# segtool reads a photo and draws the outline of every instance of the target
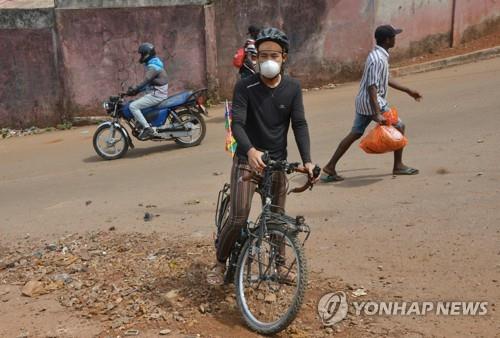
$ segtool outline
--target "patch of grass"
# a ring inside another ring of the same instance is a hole
[[[70,122],[64,122],[60,124],[57,124],[56,129],[63,130],[67,130],[72,128],[72,123]]]

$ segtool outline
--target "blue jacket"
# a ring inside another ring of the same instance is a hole
[[[168,84],[168,77],[163,63],[159,57],[154,57],[149,60],[145,63],[146,73],[145,79],[143,82],[136,86],[136,91],[141,92],[146,90],[150,87],[159,87]]]

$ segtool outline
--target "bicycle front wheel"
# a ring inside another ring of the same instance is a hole
[[[236,296],[238,305],[245,321],[249,328],[259,333],[269,335],[282,331],[294,320],[302,304],[307,282],[307,270],[303,247],[297,237],[297,233],[289,231],[282,225],[273,224],[268,226],[267,232],[261,240],[258,236],[250,236],[245,243],[239,256],[235,278]]]

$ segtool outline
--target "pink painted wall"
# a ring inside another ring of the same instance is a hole
[[[441,48],[449,47],[451,40],[451,36],[453,5],[453,0],[401,0],[397,1],[377,1],[374,27],[384,24],[390,24],[395,27],[403,29],[403,33],[397,36],[396,46],[391,52],[393,60],[405,57],[410,57],[424,53],[432,52]]]
[[[251,24],[263,25],[272,23],[276,25],[281,25],[281,23],[273,19],[280,17],[280,7],[268,1],[260,0],[251,1],[224,0],[214,2],[216,16],[215,25],[217,53],[217,76],[219,80],[219,93],[224,98],[231,98],[234,85],[239,77],[237,68],[232,65],[232,59],[234,54],[237,49],[243,46],[246,38],[247,27]]]
[[[0,29],[0,126],[8,126],[16,128],[35,125],[44,126],[55,124],[61,119],[57,111],[58,101],[58,81],[52,41],[53,36],[50,28],[43,29]]]
[[[288,68],[290,74],[300,79],[305,87],[320,83],[337,81],[341,78],[355,78],[358,74],[367,52],[371,47],[371,34],[373,22],[373,0],[317,0],[305,1],[283,0],[277,5],[273,2],[257,0],[251,2],[228,0],[216,2],[217,21],[216,25],[217,37],[218,71],[220,81],[220,93],[222,97],[231,97],[234,84],[238,78],[237,69],[232,66],[232,58],[235,51],[245,42],[247,25],[274,26],[283,29],[287,34],[291,43]]]
[[[324,9],[317,16],[315,12],[305,19],[303,13],[311,12],[306,8],[293,9],[294,3],[290,0],[290,11],[294,14],[287,17],[287,24],[284,28],[292,38],[291,43],[296,45],[291,48],[290,56],[289,71],[292,76],[299,78],[304,86],[313,86],[319,83],[334,82],[344,79],[356,78],[368,52],[372,47],[373,5],[371,1],[357,0],[342,0],[338,1],[326,1]],[[316,26],[315,30],[300,27]],[[317,23],[312,25],[304,24],[304,22]]]
[[[207,78],[207,87],[211,98],[218,99],[219,84],[219,80],[217,77],[217,51],[216,32],[215,30],[217,17],[216,19],[216,15],[215,8],[212,4],[204,7],[205,29],[205,39],[206,57],[205,55]]]
[[[463,43],[500,28],[500,0],[456,0],[454,30],[453,35],[454,45]]]
[[[324,39],[317,47],[322,51],[321,56],[328,60],[344,60],[348,62],[364,62],[367,52],[371,49],[372,43],[372,30],[374,18],[374,5],[372,1],[356,1],[342,0],[331,3],[326,13],[325,21],[322,25],[322,31],[324,35]]]
[[[102,100],[111,95],[121,91],[121,82],[126,82],[127,86],[136,84],[142,81],[144,76],[144,67],[138,63],[137,47],[140,43],[146,41],[154,43],[158,54],[165,63],[169,78],[170,94],[184,89],[201,87],[206,85],[205,43],[203,6],[172,6],[170,7],[116,8],[112,9],[66,9],[56,10],[56,19],[64,65],[65,92],[67,108],[74,112],[92,114],[99,113]]]
[[[314,86],[326,83],[354,79],[360,75],[367,54],[374,45],[374,29],[380,24],[391,24],[404,30],[397,40],[396,48],[391,51],[393,60],[416,56],[450,46],[452,30],[453,0],[402,0],[398,1],[368,0],[338,0],[334,1],[318,0],[297,2],[293,0],[282,0],[277,7],[266,1],[257,0],[252,2],[227,0],[216,3],[217,21],[217,38],[218,70],[219,78],[224,79],[220,85],[220,93],[222,97],[231,97],[234,84],[238,78],[237,70],[230,64],[235,50],[244,42],[247,25],[254,23],[263,26],[275,26],[283,29],[289,36],[291,43],[288,68],[290,74],[300,79],[304,86]],[[481,13],[478,17],[484,17],[486,13]]]
[[[231,98],[234,85],[238,78],[238,71],[232,64],[233,53],[245,42],[247,25],[275,26],[284,30],[290,38],[291,45],[287,70],[301,81],[304,87],[311,87],[333,82],[357,79],[361,73],[366,56],[374,44],[373,31],[377,25],[389,23],[405,30],[397,39],[397,46],[392,52],[392,59],[410,57],[469,40],[493,30],[500,30],[500,0],[310,0],[306,1],[282,0],[278,2],[266,0],[218,0],[207,6],[199,4],[176,6],[119,8],[57,9],[14,11],[0,10],[0,51],[16,50],[16,53],[0,53],[0,126],[22,126],[55,124],[64,116],[102,114],[101,102],[107,97],[121,90],[120,83],[135,84],[143,79],[144,69],[137,62],[137,47],[141,41],[151,41],[156,45],[160,56],[165,60],[170,79],[170,93],[184,89],[208,86],[215,97]]]

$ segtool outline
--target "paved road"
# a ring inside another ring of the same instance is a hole
[[[389,98],[407,124],[410,142],[405,153],[406,163],[422,170],[419,176],[392,178],[392,155],[366,155],[355,145],[340,164],[341,173],[348,179],[338,184],[320,184],[311,192],[289,198],[287,207],[290,212],[304,214],[313,226],[313,236],[308,244],[309,256],[314,269],[330,276],[341,276],[346,282],[362,286],[385,299],[431,300],[486,300],[493,304],[500,299],[500,147],[500,58],[463,66],[401,78],[400,82],[421,91],[425,99],[419,104],[400,92],[390,91]],[[22,238],[27,233],[49,239],[64,233],[116,227],[120,231],[157,231],[169,236],[194,236],[211,238],[214,203],[218,189],[228,178],[231,160],[223,150],[224,128],[221,109],[212,109],[206,139],[202,146],[190,149],[181,149],[172,144],[142,143],[124,159],[108,162],[99,160],[90,144],[94,126],[0,141],[0,232],[4,241]],[[357,83],[350,83],[332,90],[310,91],[305,94],[305,105],[312,137],[313,160],[323,165],[333,150],[351,126]],[[491,336],[500,331],[498,313],[492,304],[489,309],[493,317],[479,318],[448,317],[418,318],[380,318],[380,326],[394,329],[405,328],[423,334]],[[152,211],[160,216],[146,224],[143,220],[144,211]],[[292,136],[289,159],[299,159]]]

